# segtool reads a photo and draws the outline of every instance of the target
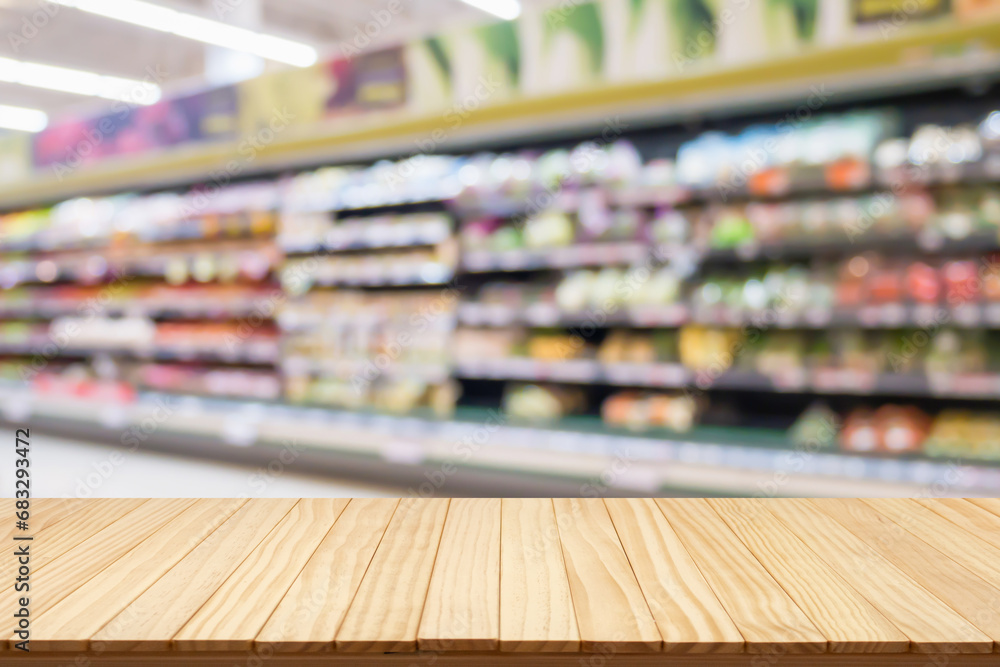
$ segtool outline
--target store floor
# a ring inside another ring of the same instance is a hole
[[[288,472],[270,475],[262,468],[141,450],[130,452],[105,444],[32,433],[32,484],[34,497],[383,497],[399,497],[405,490]],[[13,484],[5,484],[1,494],[10,497]]]

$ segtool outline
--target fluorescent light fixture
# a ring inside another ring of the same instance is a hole
[[[496,16],[504,20],[512,20],[518,17],[521,12],[521,5],[519,0],[461,0],[466,4]]]
[[[202,42],[256,55],[263,58],[301,67],[306,67],[315,63],[318,57],[316,49],[306,44],[257,32],[140,0],[52,0],[58,4],[79,9],[94,14]]]
[[[159,86],[149,82],[102,75],[93,72],[27,62],[0,57],[0,81],[69,93],[98,97],[142,105],[149,105],[158,101],[162,95]]]
[[[47,125],[47,115],[43,111],[26,108],[4,105],[0,105],[0,128],[3,128],[28,132],[38,132],[44,129]]]

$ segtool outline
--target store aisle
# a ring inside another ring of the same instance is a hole
[[[106,444],[63,438],[37,432],[32,435],[32,471],[33,493],[35,497],[366,497],[398,497],[404,490],[356,483],[324,477],[285,472],[269,476],[263,468],[147,451],[128,452]],[[10,497],[14,486],[7,482],[0,490],[0,495]]]

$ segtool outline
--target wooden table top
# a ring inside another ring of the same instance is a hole
[[[120,499],[34,500],[31,522],[30,654],[16,650],[13,633],[0,655],[44,664],[73,664],[68,655],[87,655],[106,665],[202,664],[198,660],[265,657],[269,664],[516,665],[618,665],[853,665],[928,665],[928,653],[942,655],[950,666],[1000,664],[1000,499],[776,500],[738,499]],[[12,634],[16,601],[13,517],[0,548],[5,551],[0,612]]]

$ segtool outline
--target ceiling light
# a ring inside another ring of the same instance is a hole
[[[301,67],[312,65],[317,61],[317,50],[306,44],[257,32],[140,0],[53,0],[58,4],[79,9],[94,14],[202,42],[256,55],[267,59]]]
[[[155,84],[148,82],[98,74],[93,72],[27,62],[0,57],[0,81],[57,91],[121,101],[143,105],[153,104],[161,98],[160,88]]]
[[[466,4],[494,15],[504,20],[512,20],[518,17],[521,12],[521,6],[519,0],[461,0]]]
[[[43,111],[26,108],[4,105],[0,105],[0,128],[16,130],[28,132],[38,132],[44,129],[47,125],[47,115]]]

